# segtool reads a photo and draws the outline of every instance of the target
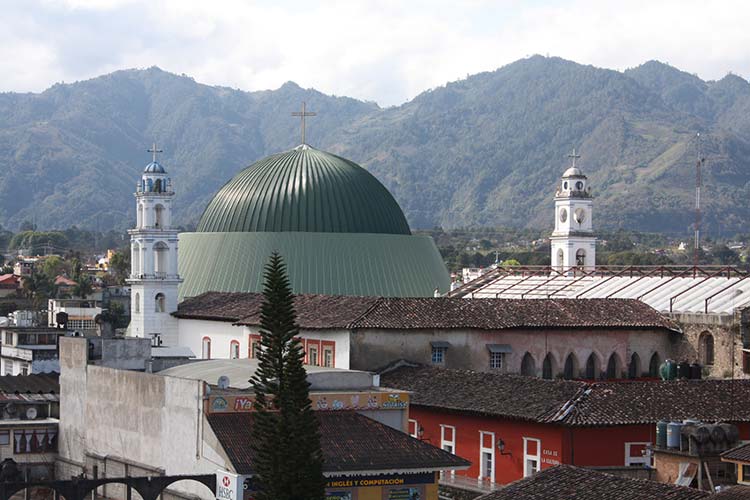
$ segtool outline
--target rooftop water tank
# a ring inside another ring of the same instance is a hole
[[[667,426],[667,447],[671,449],[680,449],[680,441],[681,429],[683,425],[681,422],[670,422]]]

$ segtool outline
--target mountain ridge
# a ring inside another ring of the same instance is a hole
[[[562,59],[534,56],[420,93],[409,102],[386,108],[350,97],[332,96],[287,81],[277,89],[248,92],[228,87],[207,85],[155,68],[121,70],[81,82],[57,84],[40,93],[0,93],[0,162],[7,172],[0,180],[0,223],[14,229],[24,220],[34,220],[42,227],[62,227],[73,224],[102,229],[130,227],[134,214],[131,192],[148,158],[144,150],[155,140],[167,150],[162,157],[174,180],[177,192],[175,218],[180,224],[194,225],[211,196],[238,171],[264,156],[296,146],[300,123],[288,115],[304,102],[317,114],[307,126],[312,145],[347,157],[367,168],[393,192],[413,228],[475,226],[551,227],[553,191],[566,164],[566,153],[575,147],[585,155],[581,162],[597,197],[594,216],[597,227],[689,232],[694,184],[693,164],[698,155],[695,132],[702,133],[701,146],[707,158],[705,216],[708,232],[729,234],[743,230],[743,220],[750,216],[750,142],[750,83],[734,75],[708,82],[654,60],[622,72],[582,65]]]

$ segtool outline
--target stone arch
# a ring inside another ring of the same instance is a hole
[[[622,363],[617,353],[613,352],[610,356],[608,360],[606,374],[606,379],[617,379],[621,377],[622,371]]]
[[[630,362],[628,365],[628,377],[631,379],[635,379],[640,377],[642,373],[642,370],[640,357],[636,351],[631,356]]]
[[[556,376],[558,371],[556,362],[551,352],[548,352],[543,361],[542,374],[542,378],[547,379],[552,379]]]
[[[536,376],[536,366],[534,358],[532,354],[528,352],[526,352],[523,357],[521,365],[521,374],[528,376]]]
[[[169,258],[169,246],[161,240],[153,245],[154,261],[154,270],[157,277],[166,277],[168,272]]]
[[[587,359],[585,369],[585,379],[595,379],[599,378],[601,371],[601,363],[599,358],[595,352],[592,352]]]
[[[658,352],[654,352],[651,357],[649,363],[649,377],[659,377],[659,372],[661,364],[661,360],[660,356]]]
[[[568,380],[572,379],[577,378],[580,372],[578,360],[575,354],[571,352],[566,358],[564,368],[563,377]]]
[[[713,365],[715,360],[714,358],[715,354],[714,349],[714,337],[709,331],[705,331],[700,334],[699,341],[699,355],[700,363],[704,365]]]
[[[165,295],[162,293],[157,293],[155,296],[155,312],[160,313],[166,312]]]

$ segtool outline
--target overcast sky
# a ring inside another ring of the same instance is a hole
[[[329,93],[376,101],[383,106],[399,104],[426,90],[477,72],[491,70],[532,54],[554,55],[586,64],[621,70],[655,58],[706,79],[719,79],[729,72],[750,77],[750,1],[631,0],[517,1],[452,0],[344,1],[156,0],[3,0],[0,21],[0,91],[40,91],[57,82],[82,80],[123,68],[158,66],[171,72],[188,74],[200,82],[253,90],[276,88],[288,80]]]

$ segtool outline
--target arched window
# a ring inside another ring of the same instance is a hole
[[[138,204],[137,215],[137,227],[143,227],[145,223],[144,218],[144,208],[143,204]]]
[[[563,375],[565,379],[569,380],[573,379],[577,377],[579,372],[578,362],[576,356],[571,352],[567,357],[565,362],[564,371]]]
[[[162,192],[162,180],[160,179],[156,179],[155,184],[155,192],[159,193]]]
[[[238,359],[240,356],[240,345],[238,341],[233,339],[230,343],[230,359]]]
[[[140,294],[138,293],[136,293],[134,299],[134,307],[135,313],[140,313]]]
[[[701,363],[705,365],[714,365],[714,339],[712,334],[706,331],[701,334],[700,339],[700,355]]]
[[[576,252],[576,265],[580,267],[582,267],[586,265],[586,253],[584,249],[578,249]]]
[[[532,355],[528,352],[526,352],[522,360],[521,367],[521,374],[528,376],[536,376],[536,370],[535,361]]]
[[[158,277],[165,278],[168,272],[168,263],[169,247],[163,242],[157,242],[153,247],[154,256],[155,274]]]
[[[544,359],[543,364],[542,377],[545,379],[553,379],[556,373],[555,361],[552,354],[548,353]]]
[[[557,253],[557,264],[561,271],[564,266],[564,251],[563,249],[559,249]]]
[[[595,379],[599,377],[600,371],[600,363],[598,358],[596,354],[592,352],[588,358],[586,364],[585,374],[585,378],[590,379]]]
[[[649,363],[649,377],[659,377],[659,371],[661,363],[659,354],[656,351],[652,356]]]
[[[607,365],[607,369],[606,376],[607,379],[616,379],[621,377],[621,364],[620,359],[617,353],[612,353],[609,358]]]
[[[202,342],[202,359],[211,359],[211,339],[208,337],[203,337]]]
[[[154,225],[157,228],[164,228],[166,224],[165,217],[165,209],[163,205],[159,204],[154,207],[155,222]]]
[[[166,312],[165,311],[165,295],[161,293],[158,293],[155,297],[155,312],[160,313]]]
[[[630,362],[628,366],[628,377],[631,379],[635,379],[640,377],[642,373],[641,365],[641,361],[639,355],[634,352],[631,356]]]

